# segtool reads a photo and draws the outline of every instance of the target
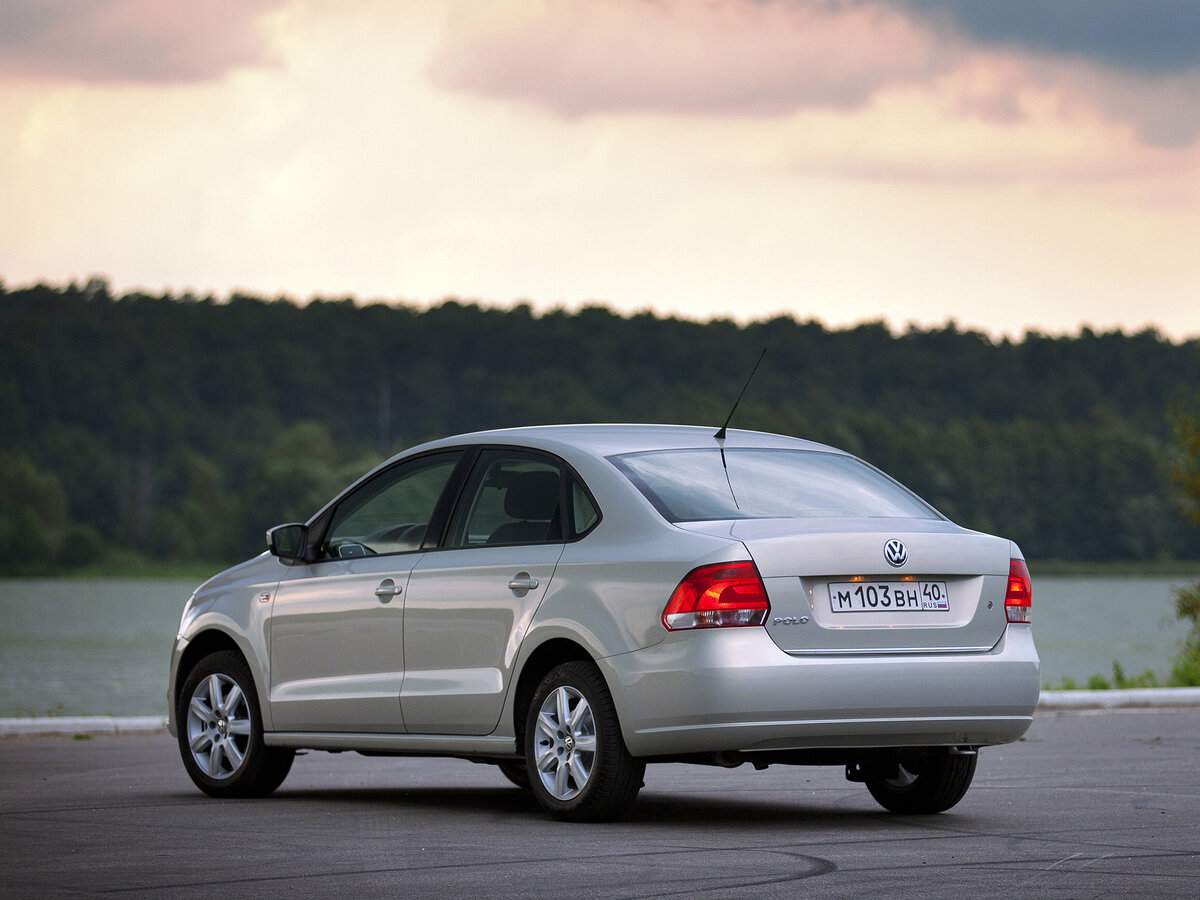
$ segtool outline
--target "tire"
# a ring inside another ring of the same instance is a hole
[[[531,787],[528,771],[523,761],[510,761],[506,762],[496,763],[497,767],[507,780],[519,788],[530,791]]]
[[[899,763],[899,772],[894,777],[878,778],[867,777],[865,783],[871,794],[880,805],[891,812],[903,814],[935,814],[949,809],[960,801],[970,786],[977,764],[977,755],[936,754],[920,760]]]
[[[642,785],[645,764],[633,758],[625,746],[611,696],[600,673],[590,662],[574,661],[560,665],[548,673],[536,689],[527,715],[524,739],[526,766],[531,789],[541,806],[556,819],[579,822],[595,822],[613,820],[630,807]]]
[[[291,749],[268,747],[263,743],[263,726],[253,679],[245,661],[236,651],[217,651],[201,659],[189,672],[179,694],[177,712],[178,742],[185,769],[195,784],[209,796],[225,798],[263,797],[272,793],[283,782],[291,767],[296,752]]]

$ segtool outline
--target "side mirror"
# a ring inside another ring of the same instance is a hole
[[[270,553],[288,564],[302,563],[307,561],[307,528],[304,524],[291,523],[273,527],[266,532],[267,545]]]

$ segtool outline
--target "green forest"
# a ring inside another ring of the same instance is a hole
[[[428,438],[491,427],[573,422],[655,422],[721,425],[764,346],[767,354],[738,408],[732,427],[766,430],[827,442],[855,453],[892,474],[960,524],[1014,538],[1031,560],[1194,560],[1200,557],[1200,528],[1179,514],[1171,480],[1172,412],[1193,405],[1200,382],[1200,341],[1171,342],[1153,331],[1042,335],[999,341],[955,326],[895,333],[879,322],[839,330],[785,316],[743,325],[727,320],[697,322],[644,314],[623,316],[599,306],[537,314],[527,305],[504,310],[448,300],[432,308],[320,298],[302,306],[283,298],[112,295],[98,279],[83,285],[0,288],[0,572],[60,572],[111,556],[228,563],[260,552],[267,526],[308,517],[346,483],[389,455]]]

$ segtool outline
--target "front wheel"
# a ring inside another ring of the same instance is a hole
[[[269,747],[263,743],[263,727],[252,676],[243,658],[236,652],[227,650],[213,653],[201,659],[188,673],[179,696],[177,714],[179,747],[185,768],[195,784],[204,792],[215,797],[259,797],[269,795],[280,785],[290,770],[295,750]]]
[[[977,754],[961,755],[940,754],[900,763],[895,774],[889,773],[888,777],[866,777],[865,783],[872,796],[888,811],[904,814],[935,814],[949,809],[960,801],[970,786],[977,764]]]
[[[577,661],[562,664],[547,674],[536,690],[527,716],[525,732],[525,755],[530,786],[539,803],[556,819],[593,823],[616,818],[632,804],[641,787],[645,764],[634,759],[625,747],[612,699],[600,672],[589,662]]]

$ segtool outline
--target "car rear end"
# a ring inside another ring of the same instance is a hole
[[[1029,727],[1039,694],[1039,664],[1030,627],[1031,584],[1020,550],[1008,540],[966,530],[946,520],[886,476],[847,455],[834,453],[813,459],[742,455],[722,447],[716,463],[663,454],[624,466],[649,499],[682,530],[730,538],[732,568],[706,567],[687,577],[664,609],[662,643],[603,661],[622,717],[627,744],[634,755],[667,757],[709,753],[746,755],[796,751],[795,761],[839,761],[838,752],[868,749],[953,748],[961,752],[1018,739]],[[713,497],[727,493],[728,518],[706,518],[696,499],[696,483],[711,483]],[[784,469],[797,462],[805,480],[824,483],[801,500]],[[672,481],[686,482],[686,518],[672,494]],[[799,515],[755,515],[788,506]]]

